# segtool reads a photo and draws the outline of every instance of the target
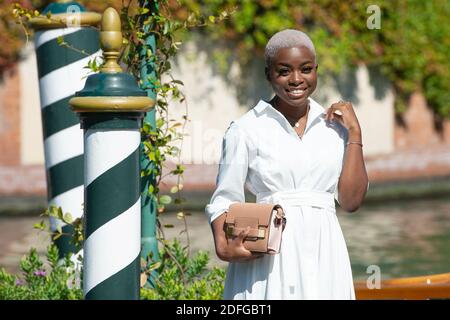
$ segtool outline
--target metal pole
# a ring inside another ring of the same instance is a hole
[[[103,14],[100,37],[105,63],[100,73],[89,77],[83,90],[77,93],[69,102],[79,115],[84,132],[85,154],[85,228],[83,286],[85,299],[95,300],[104,299],[123,299],[130,300],[139,299],[140,280],[141,218],[139,149],[140,143],[140,128],[144,114],[154,103],[141,88],[137,86],[135,78],[129,74],[123,73],[117,61],[122,43],[121,27],[119,14],[112,8],[108,8]]]
[[[82,6],[75,2],[69,3],[52,3],[43,11],[41,16],[31,20],[32,27],[36,30],[35,37],[35,47],[37,59],[43,129],[47,183],[48,206],[55,205],[62,208],[64,213],[69,212],[74,219],[81,217],[83,212],[83,133],[80,128],[78,116],[70,109],[68,102],[75,92],[83,87],[87,71],[85,67],[90,59],[93,59],[100,54],[98,30],[88,26],[95,26],[100,22],[101,14],[88,12]],[[65,225],[61,220],[50,217],[51,230],[55,231],[60,228],[64,235],[55,241],[61,258],[70,252],[75,253],[75,247],[71,242],[73,231],[72,225]],[[70,48],[61,45],[61,41],[65,42]],[[45,16],[50,12],[50,20]]]
[[[156,179],[154,173],[149,176],[141,177],[141,190],[142,202],[141,206],[142,226],[141,246],[142,245],[141,257],[146,260],[150,254],[153,262],[159,260],[156,232],[157,206],[155,196],[149,192],[149,186],[156,186]],[[146,36],[144,45],[140,49],[140,59],[141,63],[140,70],[141,88],[145,90],[151,99],[156,100],[156,96],[153,82],[157,76],[155,71],[154,64],[147,55],[149,49],[153,54],[156,50],[156,41],[155,36],[151,31],[153,25],[144,25],[144,31]],[[139,2],[141,7],[150,9],[148,15],[158,11],[157,0],[140,0]],[[144,170],[151,170],[155,168],[143,151],[144,147],[141,143],[141,156],[140,154],[141,168]],[[156,130],[155,109],[146,113],[144,121],[150,125],[152,130]],[[148,277],[147,286],[153,286],[152,278],[156,276],[156,271],[153,271],[152,277]]]

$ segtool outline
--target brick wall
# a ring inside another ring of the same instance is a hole
[[[46,179],[44,166],[29,165],[31,166],[0,166],[0,196],[46,196]]]
[[[442,123],[442,127],[440,130],[436,130],[435,122],[433,113],[431,109],[427,107],[426,101],[423,95],[419,93],[416,93],[411,96],[408,109],[400,118],[401,121],[397,121],[394,131],[395,150],[420,149],[438,146],[439,145],[450,147],[450,120],[446,120]]]
[[[20,86],[19,75],[17,65],[9,70],[0,75],[0,156],[0,165],[20,165]]]

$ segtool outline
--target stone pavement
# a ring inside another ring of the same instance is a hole
[[[19,273],[20,259],[27,254],[31,247],[35,247],[41,256],[45,257],[46,248],[50,242],[48,234],[34,229],[32,225],[42,220],[37,216],[0,216],[0,267],[4,267],[9,272]],[[190,242],[191,254],[199,250],[209,251],[211,260],[209,266],[225,266],[226,264],[218,259],[215,254],[213,240],[211,231],[205,215],[201,212],[197,212],[187,218],[187,223]],[[172,239],[177,236],[183,244],[187,244],[186,237],[186,233],[179,234],[184,228],[184,222],[177,219],[175,214],[171,213],[167,213],[160,218],[161,224],[173,224],[175,228],[164,228],[166,239]]]

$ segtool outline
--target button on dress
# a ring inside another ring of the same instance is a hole
[[[335,212],[335,199],[337,200],[337,187],[342,167],[348,131],[338,123],[325,121],[324,108],[309,97],[310,105],[306,127],[301,139],[282,114],[268,103],[262,100],[252,109],[230,124],[224,136],[215,192],[205,210],[210,223],[226,211],[233,202],[245,202],[244,187],[256,196],[256,201],[262,203],[279,203],[286,213],[287,223],[283,235],[280,254],[274,255],[265,255],[261,258],[247,262],[229,262],[223,299],[355,299],[351,267],[346,244]]]

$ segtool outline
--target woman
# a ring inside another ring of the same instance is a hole
[[[268,41],[265,51],[266,68],[265,74],[275,93],[274,98],[268,102],[260,101],[254,108],[232,123],[225,133],[216,189],[206,209],[213,230],[216,252],[219,258],[229,262],[224,295],[224,299],[355,299],[350,262],[345,241],[335,211],[335,198],[345,211],[354,212],[361,206],[368,186],[368,179],[363,158],[361,129],[351,103],[342,101],[333,104],[326,110],[310,97],[317,85],[317,65],[314,45],[305,33],[295,30],[285,30],[276,34]],[[247,233],[243,232],[235,239],[227,241],[223,228],[226,212],[230,204],[237,202],[245,202],[244,185],[256,196],[257,202],[278,203],[284,208],[287,220],[280,255],[259,255],[246,250],[243,243]]]

